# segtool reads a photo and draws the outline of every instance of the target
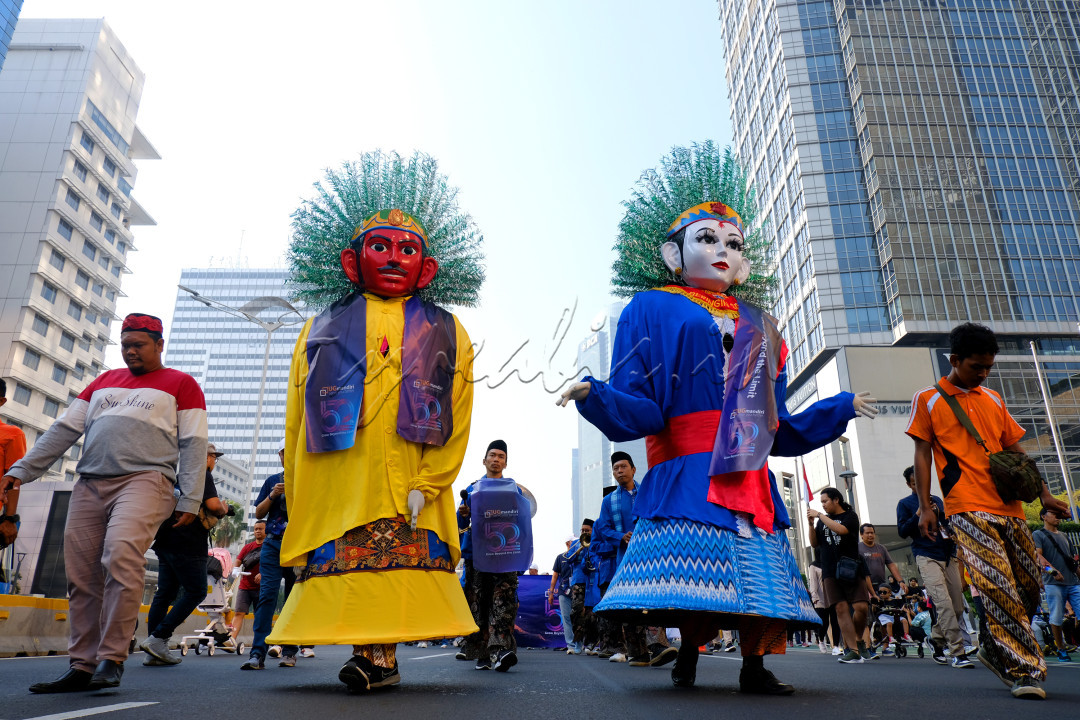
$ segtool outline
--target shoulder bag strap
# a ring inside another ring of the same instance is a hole
[[[986,447],[984,441],[967,414],[963,409],[955,398],[944,390],[939,383],[935,383],[934,387],[944,399],[959,421],[972,436],[985,453],[990,454],[989,450]]]

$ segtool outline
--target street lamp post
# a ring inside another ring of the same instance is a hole
[[[296,324],[305,320],[300,311],[283,298],[272,296],[257,297],[238,308],[233,307],[203,295],[196,291],[179,284],[179,289],[187,293],[195,300],[206,306],[255,324],[266,332],[266,339],[260,385],[257,402],[255,421],[249,459],[249,491],[254,488],[255,476],[255,466],[266,382],[272,337],[273,333],[283,327]],[[270,321],[260,319],[258,315],[272,308],[277,310],[277,315]]]
[[[1047,391],[1036,351],[1036,343],[1032,339],[1029,343],[1034,362],[1040,391],[1043,399],[1052,438],[1065,485],[1068,498],[1069,509],[1073,520],[1077,520],[1077,515],[1071,480],[1065,461],[1057,431],[1055,418],[1050,404],[1049,395]]]

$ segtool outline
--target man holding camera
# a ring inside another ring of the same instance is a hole
[[[1044,507],[1039,514],[1045,526],[1033,533],[1039,564],[1043,572],[1043,580],[1050,612],[1050,622],[1059,661],[1071,662],[1063,634],[1064,609],[1066,600],[1075,612],[1080,606],[1080,579],[1078,575],[1077,550],[1066,535],[1058,530],[1062,517],[1056,510]]]

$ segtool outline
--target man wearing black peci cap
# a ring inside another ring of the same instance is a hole
[[[503,471],[507,464],[507,444],[502,440],[494,440],[488,446],[483,461],[485,476],[468,487],[466,495],[458,509],[459,527],[466,529],[462,542],[462,556],[465,560],[465,578],[464,591],[478,631],[466,637],[460,656],[464,659],[476,658],[476,670],[492,669],[504,672],[517,663],[514,623],[518,610],[518,572],[512,570],[501,572],[483,571],[476,568],[474,555],[479,553],[480,542],[472,537],[473,510],[487,480],[503,479]],[[530,546],[521,549],[521,554],[531,558],[531,533],[522,532],[520,540]],[[519,486],[508,479],[526,505],[531,505]],[[519,527],[526,522],[531,529],[531,514],[516,521]],[[484,517],[478,513],[476,521],[483,521]]]

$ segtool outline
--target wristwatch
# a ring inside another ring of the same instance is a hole
[[[7,522],[16,523],[20,523],[20,517],[17,513],[13,515],[4,515],[0,516],[0,523]]]

